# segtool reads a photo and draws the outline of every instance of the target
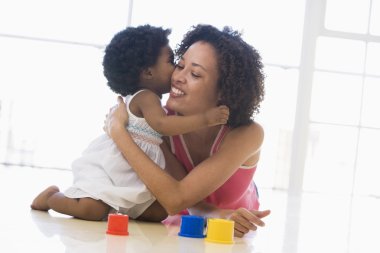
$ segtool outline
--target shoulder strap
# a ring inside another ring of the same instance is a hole
[[[146,89],[143,89],[139,90],[133,94],[132,95],[128,95],[124,98],[124,102],[126,103],[127,110],[129,115],[134,115],[136,117],[130,110],[130,106],[129,108],[130,103],[135,96],[143,91],[147,90]]]
[[[219,148],[220,145],[224,137],[228,131],[230,129],[225,125],[223,125],[220,130],[218,134],[210,151],[210,155],[214,154]]]

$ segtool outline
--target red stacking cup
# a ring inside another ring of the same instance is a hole
[[[108,217],[108,229],[106,232],[107,234],[118,235],[129,235],[128,229],[128,225],[129,219],[128,215],[126,215],[115,213],[117,214],[109,214]]]

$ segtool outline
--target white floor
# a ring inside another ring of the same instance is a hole
[[[261,189],[260,193],[262,210],[268,208],[272,210],[272,214],[266,219],[266,227],[262,228],[257,232],[252,232],[242,239],[236,238],[234,245],[224,245],[205,242],[203,239],[184,238],[177,235],[179,229],[178,225],[165,226],[160,223],[148,223],[131,221],[129,227],[130,236],[112,236],[105,233],[107,226],[107,222],[95,222],[83,221],[53,212],[48,213],[30,210],[30,203],[36,194],[48,185],[55,184],[64,189],[71,184],[71,173],[66,171],[20,167],[12,167],[0,166],[0,194],[1,202],[0,215],[0,252],[116,252],[210,252],[280,252],[287,253],[356,252],[361,253],[380,252],[380,236],[378,231],[380,227],[380,199],[365,197],[329,196],[318,194],[304,194],[298,197],[288,196],[286,192]]]

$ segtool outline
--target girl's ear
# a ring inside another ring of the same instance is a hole
[[[153,74],[151,68],[147,68],[143,70],[141,74],[143,79],[145,79],[149,80],[153,78]]]

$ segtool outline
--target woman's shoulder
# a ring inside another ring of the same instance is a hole
[[[250,136],[263,137],[264,135],[264,130],[262,126],[258,123],[257,122],[253,122],[248,125],[237,127],[230,130],[229,133],[230,135],[234,135],[235,137],[240,136],[244,136],[248,137]]]
[[[250,124],[245,126],[241,126],[230,130],[226,135],[225,140],[225,142],[233,142],[233,143],[237,142],[244,146],[244,145],[257,147],[262,145],[264,137],[264,130],[262,126],[258,123],[254,122]]]

